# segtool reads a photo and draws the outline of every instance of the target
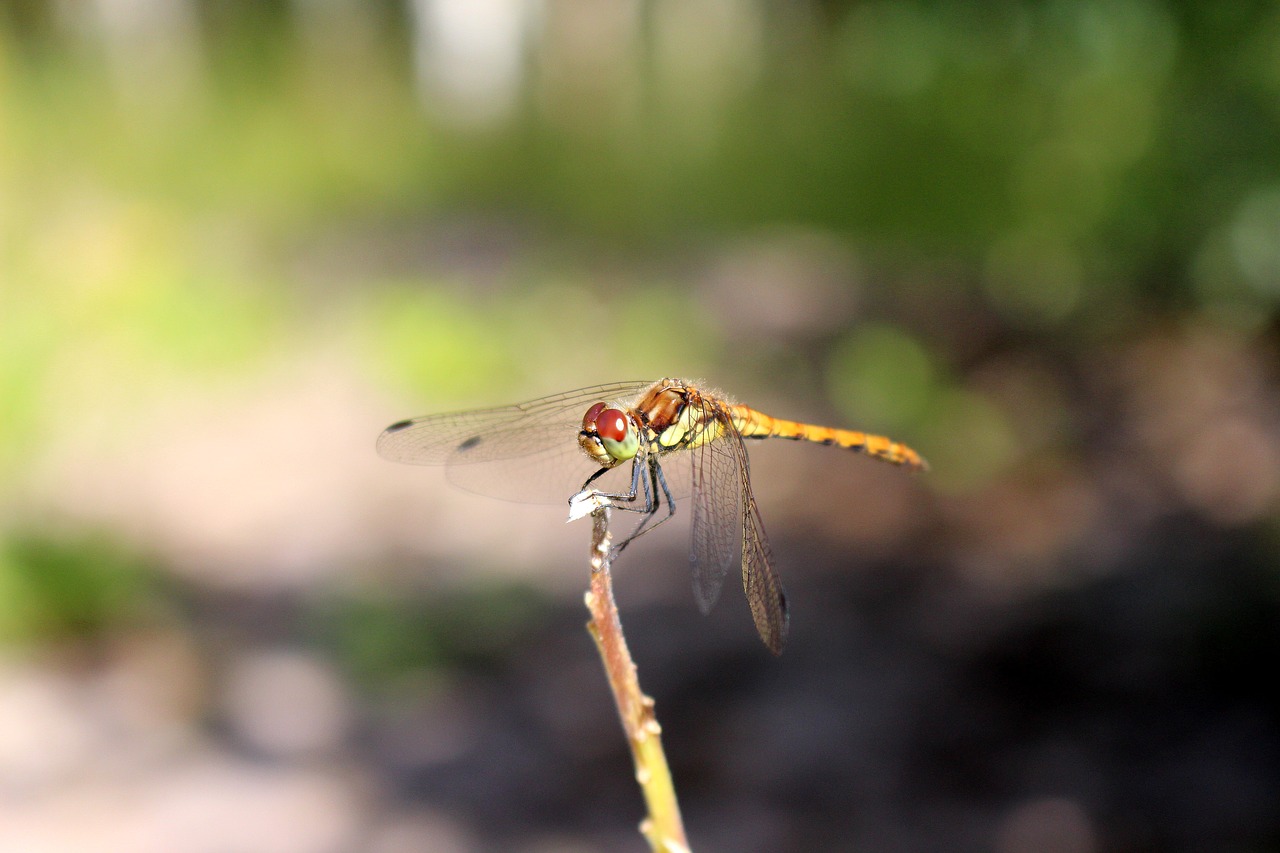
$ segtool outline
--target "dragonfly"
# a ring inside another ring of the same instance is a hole
[[[692,514],[690,559],[695,600],[704,615],[715,605],[730,567],[740,566],[744,592],[760,637],[774,655],[782,653],[789,629],[789,607],[752,489],[746,441],[777,437],[840,447],[915,471],[927,470],[926,461],[912,448],[883,436],[774,418],[685,379],[665,378],[658,381],[626,382],[588,387],[509,406],[431,415],[399,421],[386,428],[377,439],[377,452],[395,462],[444,466],[451,482],[473,492],[521,502],[570,502],[571,518],[583,514],[582,506],[611,506],[641,516],[633,532],[614,548],[614,554],[676,514],[676,494],[691,494]]]

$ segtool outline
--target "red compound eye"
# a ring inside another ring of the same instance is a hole
[[[622,411],[615,409],[604,409],[597,415],[596,422],[597,432],[601,438],[621,442],[626,438],[628,430],[628,423],[625,415]]]
[[[599,402],[592,405],[587,411],[582,424],[584,430],[588,430],[595,426],[597,419],[602,411],[606,408],[606,403]]]

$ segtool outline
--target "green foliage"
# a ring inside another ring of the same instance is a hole
[[[1021,269],[1048,271],[1046,289],[1103,276],[1113,286],[1136,287],[1145,270],[1186,267],[1211,233],[1256,208],[1252,191],[1280,182],[1274,57],[1280,38],[1274,8],[1244,5],[1229,15],[1193,14],[1176,3],[1130,2],[976,6],[966,3],[874,3],[850,5],[821,27],[774,9],[759,42],[714,42],[699,65],[663,64],[664,41],[656,36],[654,64],[629,66],[625,57],[577,98],[574,90],[527,93],[526,105],[495,125],[473,130],[434,120],[415,91],[404,41],[370,11],[363,43],[337,29],[304,39],[291,15],[260,15],[253,3],[226,4],[196,43],[187,79],[178,75],[152,98],[130,99],[91,52],[74,50],[58,32],[11,20],[16,33],[35,32],[43,51],[0,37],[0,110],[11,138],[0,152],[0,176],[19,162],[36,185],[85,180],[202,209],[222,209],[284,231],[351,214],[468,209],[515,211],[591,239],[668,241],[681,233],[752,227],[782,221],[849,234],[862,242],[982,260],[990,253],[997,268],[993,300],[1058,319],[1071,312],[1071,298],[1041,296],[1010,280],[1010,251]],[[1112,280],[1116,272],[1138,273],[1129,284]],[[1185,292],[1186,280],[1162,284]]]
[[[89,636],[144,615],[152,595],[150,572],[138,557],[104,537],[86,536],[73,537],[26,534],[0,541],[0,640],[51,640]]]

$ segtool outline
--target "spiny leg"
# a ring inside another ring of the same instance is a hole
[[[649,532],[673,516],[676,508],[675,503],[661,467],[655,458],[648,460],[649,475],[644,482],[646,505],[645,509],[624,507],[620,508],[638,512],[644,512],[645,516],[633,532],[614,549],[614,555],[618,554],[629,544],[643,534]],[[659,486],[669,509],[666,515],[654,521],[655,516],[662,503],[662,498],[658,494]]]
[[[609,499],[618,510],[643,514],[643,518],[632,533],[613,549],[614,556],[642,534],[648,532],[673,516],[675,512],[675,503],[661,467],[647,452],[643,452],[632,460],[632,476],[629,490],[625,493],[595,492],[600,496]],[[600,468],[585,481],[580,491],[587,491],[592,483],[613,468]],[[663,496],[665,496],[668,508],[667,514],[656,521],[652,520],[661,506]],[[638,506],[634,505],[643,492],[643,502]]]
[[[647,467],[647,475],[641,481],[644,494],[644,507],[619,507],[627,511],[642,513],[643,515],[635,529],[612,550],[615,557],[632,541],[637,538],[659,509],[661,502],[654,476],[655,466],[650,463]]]
[[[649,470],[649,477],[642,481],[642,464],[648,459],[648,455],[642,452],[631,460],[631,479],[629,492],[611,492],[591,488],[591,484],[610,471],[615,469],[611,467],[602,467],[590,476],[583,484],[578,493],[569,500],[571,517],[573,517],[575,505],[581,495],[586,494],[605,499],[605,504],[622,511],[644,514],[646,517],[628,539],[624,541],[624,545],[638,535],[646,520],[656,512],[660,503],[656,485],[651,486],[653,475]],[[639,506],[635,505],[643,488],[643,500]],[[648,467],[657,467],[655,462]],[[621,549],[615,548],[614,553]]]
[[[646,461],[648,457],[647,453],[642,452],[632,459],[632,473],[629,491],[624,493],[613,493],[600,490],[590,490],[600,497],[609,499],[612,505],[621,510],[635,512],[650,512],[651,497],[646,493],[645,504],[641,507],[625,506],[612,502],[621,501],[631,503],[635,502],[639,494],[641,486],[640,476],[642,463]],[[579,493],[588,491],[591,484],[608,472],[615,469],[612,467],[602,467],[589,477],[583,484]]]

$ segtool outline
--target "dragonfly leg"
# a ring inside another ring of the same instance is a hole
[[[661,467],[656,457],[652,457],[646,452],[642,452],[632,461],[632,476],[629,491],[622,493],[597,492],[603,497],[610,499],[614,508],[622,511],[638,513],[644,516],[633,532],[612,550],[614,557],[629,544],[641,535],[648,532],[673,516],[675,512],[675,503]],[[612,468],[602,468],[585,481],[581,491],[587,491],[592,483]],[[654,520],[661,505],[664,496],[668,509],[667,514]]]
[[[645,516],[630,535],[614,548],[613,555],[620,553],[626,546],[645,533],[650,532],[675,514],[675,504],[661,467],[653,458],[647,466],[649,476],[643,481],[646,500],[646,508],[636,508],[631,511],[644,512]],[[655,520],[656,515],[662,503],[662,496],[665,496],[668,510],[665,515]],[[662,495],[657,494],[660,487]],[[619,507],[623,509],[631,509],[626,507]]]
[[[642,453],[637,455],[632,461],[632,473],[629,491],[624,493],[615,493],[593,490],[597,494],[613,502],[622,501],[628,503],[635,503],[641,492],[641,475],[644,468],[644,463],[648,461],[648,453]],[[654,495],[649,492],[647,482],[644,485],[645,501],[640,507],[612,504],[617,508],[624,511],[649,513],[653,510],[652,506]],[[592,483],[613,468],[601,468],[585,481],[580,492],[587,491]]]

